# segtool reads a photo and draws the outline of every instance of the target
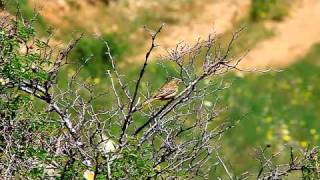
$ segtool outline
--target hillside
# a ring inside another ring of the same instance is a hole
[[[57,28],[58,34],[65,36],[75,31],[74,26],[97,35],[118,31],[124,31],[130,34],[129,40],[138,45],[133,50],[132,57],[127,60],[132,63],[143,60],[144,53],[147,47],[148,38],[142,30],[143,24],[154,28],[163,22],[167,24],[163,32],[158,39],[158,43],[160,46],[153,57],[157,57],[165,52],[169,48],[174,48],[176,43],[180,42],[184,42],[188,44],[193,43],[200,39],[206,38],[209,33],[219,35],[232,31],[235,24],[244,17],[248,15],[250,4],[250,0],[222,0],[210,1],[206,0],[198,1],[183,1],[172,3],[156,1],[150,1],[142,0],[121,2],[123,1],[112,2],[108,6],[102,2],[93,3],[90,1],[81,1],[81,2],[61,0],[58,1],[52,0],[45,1],[33,0],[28,1],[32,7],[38,10],[43,17],[49,22],[51,26]],[[320,2],[316,0],[297,0],[292,6],[288,16],[282,21],[267,21],[264,23],[266,28],[274,32],[274,36],[257,43],[255,47],[250,47],[251,50],[241,64],[241,67],[246,68],[284,67],[292,63],[297,59],[307,53],[311,46],[320,41],[320,27],[314,22],[320,22]],[[152,15],[151,11],[158,12]],[[301,33],[303,31],[309,33]]]

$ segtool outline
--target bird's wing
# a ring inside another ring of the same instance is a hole
[[[177,91],[173,88],[168,89],[170,88],[163,88],[159,90],[154,96],[154,98],[162,98],[172,94],[176,92]]]

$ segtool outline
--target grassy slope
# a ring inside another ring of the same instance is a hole
[[[310,144],[315,145],[319,144],[320,113],[319,109],[320,105],[320,87],[319,83],[320,73],[320,44],[314,46],[310,53],[300,60],[299,63],[295,64],[281,72],[271,72],[260,75],[248,75],[244,77],[238,77],[230,75],[231,80],[234,78],[232,87],[223,93],[223,104],[230,108],[226,116],[233,119],[239,119],[243,114],[247,114],[236,129],[227,134],[226,138],[228,143],[226,150],[231,161],[238,165],[237,170],[242,170],[247,169],[252,166],[253,160],[252,156],[254,147],[264,146],[270,143],[274,151],[285,144],[303,147],[305,148]]]
[[[36,12],[30,7],[27,1],[28,0],[6,0],[5,3],[5,8],[10,14],[15,15],[16,15],[18,7],[19,9],[19,11],[24,19],[29,20],[34,20],[35,24],[34,24],[37,29],[39,34],[42,35],[46,34],[47,29],[48,31],[48,26],[42,17],[38,14],[35,15]]]
[[[234,168],[239,172],[245,169],[251,168],[254,162],[252,157],[253,147],[262,146],[270,143],[274,149],[286,143],[305,146],[309,142],[315,144],[319,144],[317,129],[320,128],[320,123],[316,120],[320,120],[320,111],[316,108],[320,108],[320,86],[318,82],[320,75],[320,44],[311,49],[313,50],[297,64],[290,67],[282,72],[267,73],[260,75],[248,75],[244,77],[237,77],[231,74],[228,78],[233,79],[233,84],[231,88],[225,91],[222,97],[224,105],[230,108],[226,116],[236,119],[247,113],[247,115],[236,129],[226,135],[227,145],[224,153],[235,166]],[[253,46],[257,41],[262,39],[271,34],[261,27],[259,23],[255,25],[248,25],[248,29],[237,42],[241,43],[235,50],[235,54]],[[155,88],[159,85],[164,82],[167,75],[159,66],[151,65],[148,69],[150,77],[157,73],[157,79],[151,79],[153,83],[152,87]],[[140,26],[146,22],[153,22],[153,20],[145,19],[144,14],[131,24],[135,27]],[[91,80],[99,82],[102,90],[107,82],[101,77],[99,81],[93,77]],[[137,73],[137,68],[133,68],[128,74],[132,75]],[[89,72],[84,76],[88,77]],[[171,75],[176,74],[171,71]],[[91,68],[95,69],[97,65]],[[117,52],[121,54],[124,52]]]
[[[230,107],[225,116],[235,120],[247,113],[237,128],[232,131],[225,137],[227,141],[225,150],[223,152],[234,166],[234,168],[238,173],[256,166],[256,164],[252,156],[254,148],[268,144],[272,145],[274,151],[285,144],[296,145],[306,147],[308,143],[315,144],[319,144],[319,136],[317,130],[320,126],[317,120],[320,120],[320,113],[317,109],[320,105],[319,85],[320,69],[319,63],[320,53],[320,45],[316,45],[307,56],[301,59],[298,64],[292,66],[282,72],[273,72],[256,75],[249,74],[244,77],[238,77],[234,75],[230,75],[226,78],[232,80],[233,84],[231,88],[223,92],[222,98],[223,106]],[[260,23],[249,24],[247,31],[240,36],[239,43],[234,53],[237,54],[247,48],[253,47],[260,40],[272,35],[272,33],[264,29]],[[152,88],[155,88],[165,81],[166,73],[154,64],[148,67],[148,76],[152,82]],[[136,66],[127,72],[131,78],[136,75],[138,69]],[[141,20],[139,16],[136,21],[150,22],[150,20]],[[133,22],[134,26],[140,26],[142,23]],[[101,78],[101,88],[106,82]],[[156,79],[152,76],[157,73]],[[173,75],[176,73],[172,72],[169,74]]]

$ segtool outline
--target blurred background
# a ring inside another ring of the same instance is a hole
[[[226,74],[224,78],[232,85],[212,99],[219,99],[220,107],[228,107],[219,121],[228,120],[240,121],[239,125],[224,136],[224,154],[236,173],[240,173],[248,169],[258,169],[254,156],[254,149],[268,145],[275,151],[280,150],[286,145],[304,148],[314,145],[319,145],[320,139],[320,11],[320,0],[165,0],[18,0],[22,12],[25,18],[32,18],[34,12],[39,12],[39,17],[36,26],[41,36],[46,36],[48,30],[55,32],[52,43],[59,47],[63,47],[70,39],[83,32],[85,36],[73,52],[70,59],[78,63],[84,63],[87,57],[92,57],[92,61],[86,65],[82,76],[85,81],[96,85],[97,90],[102,90],[108,85],[105,76],[106,67],[111,66],[106,62],[105,45],[100,39],[107,40],[120,67],[125,73],[129,79],[136,76],[150,42],[149,36],[144,30],[144,25],[153,30],[165,23],[165,27],[157,41],[160,46],[152,56],[152,62],[147,70],[149,74],[146,79],[152,79],[154,89],[159,86],[166,80],[166,72],[156,64],[158,57],[164,54],[168,48],[174,48],[178,42],[195,43],[199,38],[204,39],[210,34],[217,35],[221,44],[225,44],[230,38],[233,32],[244,26],[245,29],[235,43],[232,55],[238,57],[247,53],[240,64],[240,68],[255,72],[233,72]],[[75,70],[71,65],[61,74],[59,83],[63,84]],[[16,1],[11,0],[6,3],[6,10],[1,12],[14,14],[16,9]],[[101,104],[113,103],[102,99]]]

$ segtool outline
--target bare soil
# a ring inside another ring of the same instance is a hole
[[[276,33],[272,37],[262,41],[257,44],[240,63],[240,67],[244,69],[261,68],[271,68],[285,67],[293,63],[302,56],[305,55],[313,44],[320,42],[320,0],[296,0],[290,12],[290,15],[280,22],[266,22],[266,27],[271,29]],[[244,16],[248,12],[250,4],[250,0],[203,0],[198,2],[196,16],[188,19],[187,21],[182,21],[175,25],[165,27],[158,39],[157,44],[161,46],[151,56],[156,57],[164,53],[169,48],[174,48],[177,42],[183,42],[190,44],[196,42],[199,38],[204,39],[210,34],[221,34],[232,29],[235,21]],[[65,0],[46,0],[44,4],[42,0],[29,0],[36,8],[42,10],[42,15],[54,25],[60,28],[67,27],[68,20],[65,19],[70,16],[76,21],[83,22],[84,26],[91,27],[95,31],[96,21],[86,21],[86,19],[97,18],[99,15],[95,6],[90,6],[84,1],[77,6],[84,6],[87,8],[80,8],[77,12],[71,11]],[[129,62],[141,62],[144,58],[144,52],[142,52],[128,59]],[[146,43],[142,49],[148,50],[148,43]],[[182,11],[181,17],[185,16]],[[134,12],[131,8],[130,12]]]
[[[165,27],[163,31],[157,39],[158,49],[153,52],[152,57],[157,57],[161,55],[165,54],[167,49],[175,48],[176,44],[182,42],[187,44],[191,44],[195,43],[199,39],[206,39],[209,34],[213,34],[217,35],[222,34],[228,30],[232,29],[234,22],[243,16],[247,14],[250,4],[250,0],[213,0],[208,1],[200,1],[202,8],[200,8],[197,16],[187,22],[180,23],[173,26]],[[142,53],[131,59],[131,61],[135,62],[144,60],[144,54]],[[143,49],[148,49],[148,44],[147,46]]]
[[[257,44],[242,61],[240,65],[241,68],[251,69],[254,68],[278,68],[285,67],[297,61],[301,57],[305,55],[314,44],[320,42],[320,0],[301,0],[296,3],[291,11],[290,16],[286,18],[282,22],[278,23],[266,23],[267,27],[274,29],[275,35],[269,39],[267,39]]]

